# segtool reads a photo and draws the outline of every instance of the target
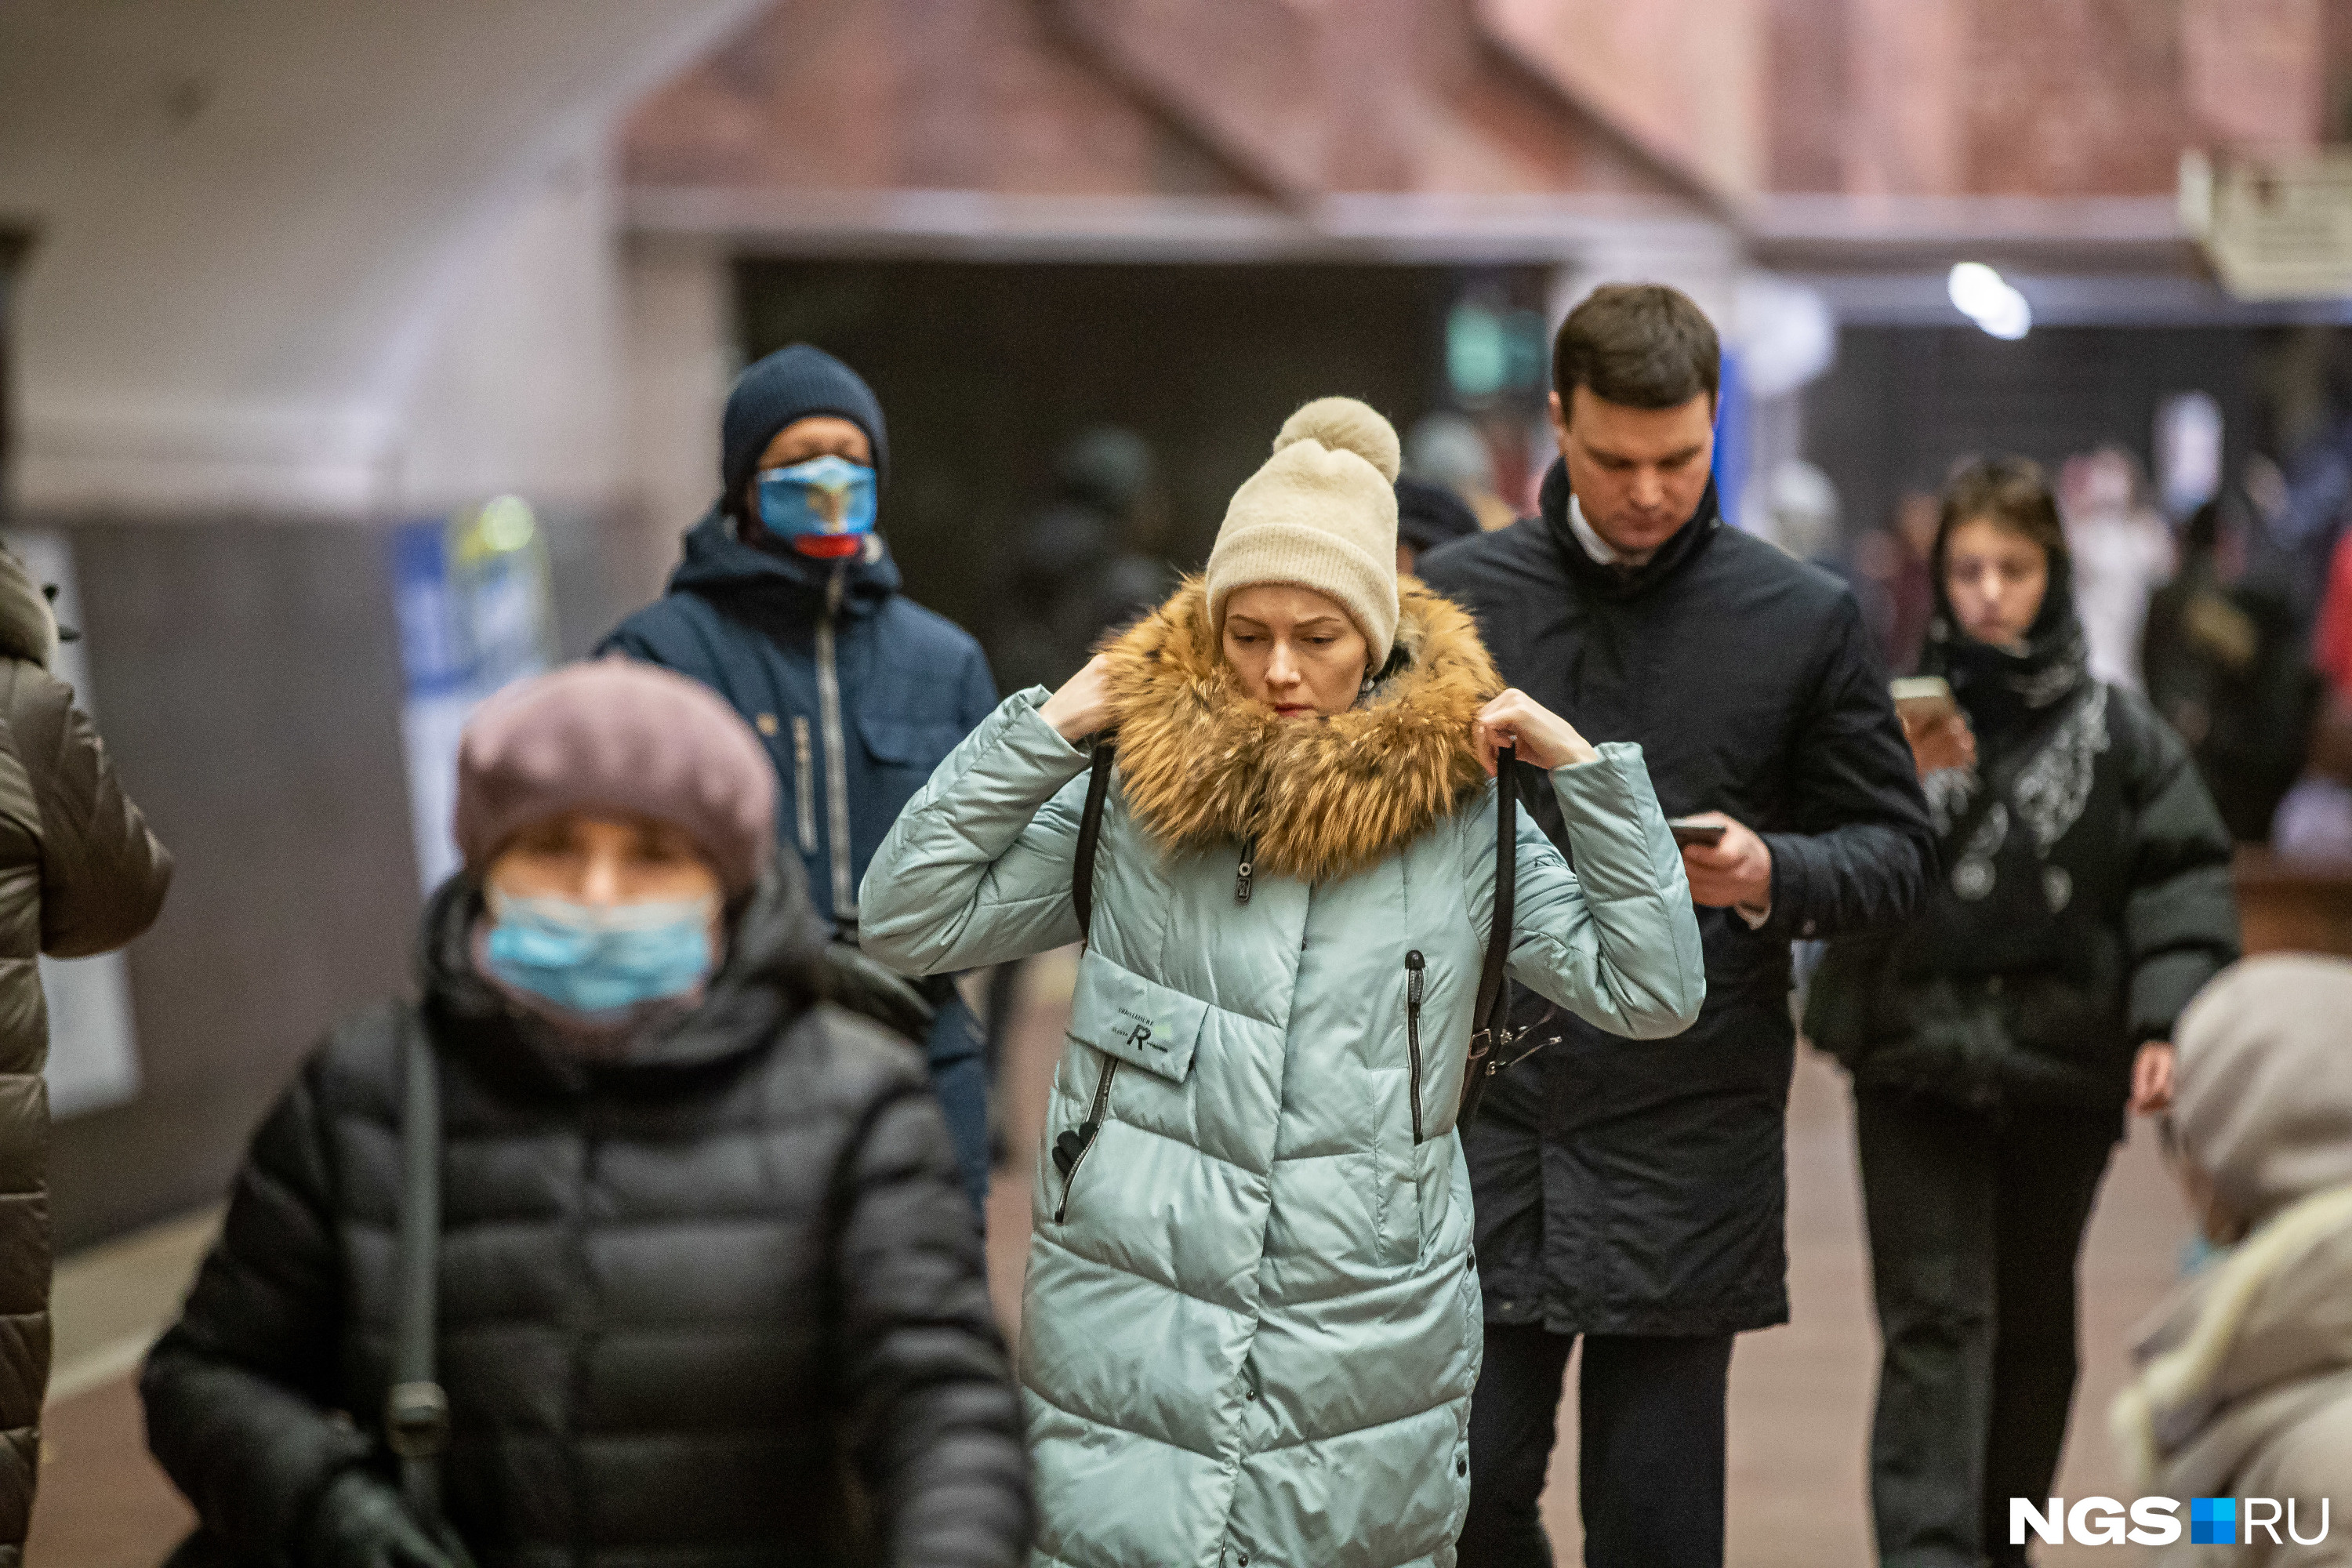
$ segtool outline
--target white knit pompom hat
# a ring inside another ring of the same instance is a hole
[[[1401,445],[1390,421],[1359,400],[1334,396],[1312,401],[1289,416],[1275,442],[1273,457],[1235,492],[1208,561],[1206,578],[1212,626],[1221,627],[1228,596],[1240,588],[1266,584],[1293,584],[1323,593],[1342,605],[1370,645],[1372,668],[1385,665],[1393,643],[1399,615],[1396,561],[1398,511],[1393,485],[1401,468]]]

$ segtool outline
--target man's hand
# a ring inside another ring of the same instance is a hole
[[[307,1562],[323,1568],[456,1568],[455,1563],[408,1510],[398,1490],[365,1471],[350,1468],[331,1482],[313,1508],[309,1531]]]
[[[2143,1115],[2161,1113],[2171,1109],[2174,1092],[2175,1047],[2169,1042],[2151,1041],[2141,1046],[2134,1061],[2130,1110]]]
[[[1718,812],[1707,812],[1688,819],[1697,823],[1724,825],[1726,832],[1720,842],[1713,846],[1696,844],[1684,846],[1682,852],[1695,903],[1709,907],[1743,907],[1760,911],[1769,908],[1772,864],[1770,851],[1761,837],[1741,824]]]
[[[1964,714],[1954,710],[1931,722],[1916,726],[1904,720],[1905,735],[1914,753],[1916,769],[1922,778],[1935,772],[1973,766],[1978,757],[1974,734]]]
[[[1040,708],[1040,715],[1066,740],[1073,742],[1109,728],[1115,717],[1108,687],[1107,656],[1097,654]]]
[[[1473,741],[1488,776],[1496,774],[1497,751],[1504,745],[1515,745],[1518,760],[1547,770],[1594,761],[1598,753],[1571,725],[1518,689],[1511,688],[1486,704],[1474,722]]]

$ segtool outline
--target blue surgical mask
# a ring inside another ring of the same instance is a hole
[[[756,477],[760,520],[770,532],[780,537],[865,535],[873,531],[877,510],[875,469],[836,456],[827,455],[789,467],[764,470]]]
[[[487,963],[492,974],[509,985],[583,1014],[607,1014],[687,994],[707,978],[714,965],[710,929],[716,898],[648,901],[611,906],[591,906],[555,897],[506,897],[492,889],[487,898],[495,922],[488,937]]]

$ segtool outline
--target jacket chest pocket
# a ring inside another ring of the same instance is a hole
[[[1208,1009],[1207,1004],[1189,994],[1158,984],[1122,967],[1090,946],[1082,956],[1073,1003],[1072,1037],[1107,1055],[1180,1085],[1188,1078]]]
[[[1081,958],[1069,1034],[1072,1038],[1092,1047],[1097,1057],[1091,1098],[1084,1119],[1074,1125],[1053,1129],[1052,1157],[1060,1184],[1053,1216],[1057,1225],[1070,1217],[1073,1197],[1080,1194],[1080,1176],[1111,1112],[1111,1091],[1123,1067],[1139,1069],[1180,1085],[1189,1077],[1208,1010],[1207,1003],[1129,972],[1090,946]],[[1093,1180],[1110,1179],[1097,1171]]]
[[[926,783],[938,763],[962,740],[965,731],[954,722],[924,722],[860,714],[856,726],[870,765],[876,769],[881,786],[896,793],[891,807],[893,812]]]

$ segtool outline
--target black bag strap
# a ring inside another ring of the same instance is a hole
[[[387,1441],[399,1464],[401,1491],[415,1519],[438,1541],[458,1568],[471,1568],[470,1557],[441,1513],[441,1458],[450,1430],[448,1400],[436,1375],[442,1124],[436,1059],[421,1022],[412,1016],[402,1030],[404,1094],[401,1124],[402,1186],[398,1229],[397,1313],[392,1378],[384,1409]]]
[[[1104,734],[1095,743],[1089,779],[1081,821],[1073,873],[1072,896],[1081,931],[1082,941],[1090,940],[1095,869],[1103,815],[1115,756],[1115,735]]]
[[[1486,1081],[1505,1062],[1501,1054],[1515,1038],[1509,1027],[1509,998],[1506,970],[1515,922],[1517,854],[1517,812],[1516,747],[1508,745],[1499,748],[1496,762],[1496,834],[1492,921],[1473,1013],[1473,1029],[1456,1124],[1465,1127],[1475,1120]]]

